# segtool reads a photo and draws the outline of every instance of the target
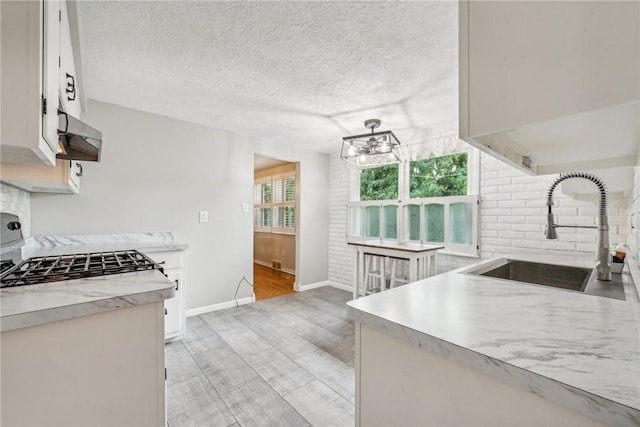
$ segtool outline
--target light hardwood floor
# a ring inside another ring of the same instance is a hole
[[[167,343],[168,391],[167,395],[169,426],[354,426],[354,323],[346,317],[345,302],[351,299],[351,293],[330,287],[316,289],[188,318],[185,339]]]
[[[294,293],[293,284],[294,286],[295,276],[281,271],[274,270],[270,268],[254,263],[254,275],[253,284],[256,301],[272,298]]]

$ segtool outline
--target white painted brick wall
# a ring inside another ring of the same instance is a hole
[[[538,253],[562,255],[568,251],[595,254],[596,246],[596,230],[580,229],[558,229],[558,240],[547,240],[544,236],[546,221],[546,195],[549,187],[558,175],[530,176],[483,153],[481,157],[481,193],[480,244],[481,258],[486,259],[512,253]],[[596,197],[589,200],[580,200],[563,195],[558,187],[554,193],[554,213],[559,224],[595,225],[597,210]],[[610,227],[610,239],[612,244],[626,242],[630,227],[627,198],[609,198],[608,203],[608,216]],[[461,265],[469,263],[465,261]]]
[[[11,213],[18,215],[21,221],[23,228],[23,234],[25,238],[30,236],[31,202],[31,195],[27,192],[5,184],[5,183],[0,182],[0,211]]]
[[[547,240],[544,236],[546,221],[546,196],[548,188],[559,175],[530,176],[484,153],[481,156],[481,171],[480,184],[481,198],[479,231],[480,257],[486,259],[515,253],[530,254],[564,255],[568,252],[582,252],[595,255],[596,245],[596,230],[582,229],[558,229],[559,240]],[[329,280],[351,286],[353,253],[346,243],[346,205],[348,201],[348,168],[337,154],[330,159],[330,233],[329,256]],[[640,245],[640,168],[636,168],[634,193],[630,199],[616,198],[608,200],[608,214],[611,244],[624,243],[631,245],[636,254]],[[563,195],[559,186],[554,193],[554,213],[559,224],[595,225],[597,210],[596,198],[588,200],[576,199]],[[439,254],[439,271],[443,272],[477,262],[478,258]],[[631,212],[638,228],[631,231]]]
[[[345,162],[337,154],[330,156],[329,171],[330,176],[329,209],[329,280],[338,283],[349,286],[352,284],[352,276],[353,254],[352,250],[347,244],[347,206],[349,195],[349,177],[348,168]]]

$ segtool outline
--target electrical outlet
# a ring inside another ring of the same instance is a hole
[[[247,213],[249,209],[248,204],[248,203],[244,202],[246,203],[242,203],[242,208],[241,206],[242,212],[243,213]]]
[[[200,211],[199,214],[199,222],[202,223],[207,223],[208,221],[208,211]]]

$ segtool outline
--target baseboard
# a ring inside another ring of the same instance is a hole
[[[229,308],[236,307],[236,300],[211,305],[188,310],[186,312],[186,317],[196,316],[202,314],[210,312]],[[237,300],[238,305],[250,304],[255,302],[255,294],[252,293],[252,296],[243,298]]]
[[[324,281],[303,285],[296,284],[295,289],[296,291],[301,292],[321,287],[325,286],[329,286],[343,290],[351,292],[353,291],[353,287],[344,285],[339,283],[326,280],[328,281]]]
[[[270,263],[258,260],[254,260],[254,263],[265,267],[273,269],[271,264]],[[285,273],[290,274],[295,276],[295,272],[296,271],[285,268],[280,269],[282,270],[274,270],[277,271],[281,271]]]
[[[353,292],[353,286],[351,285],[345,285],[340,283],[329,281],[328,280],[328,285],[338,289],[344,290],[349,292]]]

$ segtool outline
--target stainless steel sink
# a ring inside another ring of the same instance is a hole
[[[621,275],[613,273],[611,281],[603,281],[597,280],[593,269],[517,260],[503,258],[493,262],[483,264],[475,268],[464,271],[466,273],[480,275],[485,277],[505,280],[517,283],[526,283],[551,287],[611,298],[625,300],[624,288]]]

